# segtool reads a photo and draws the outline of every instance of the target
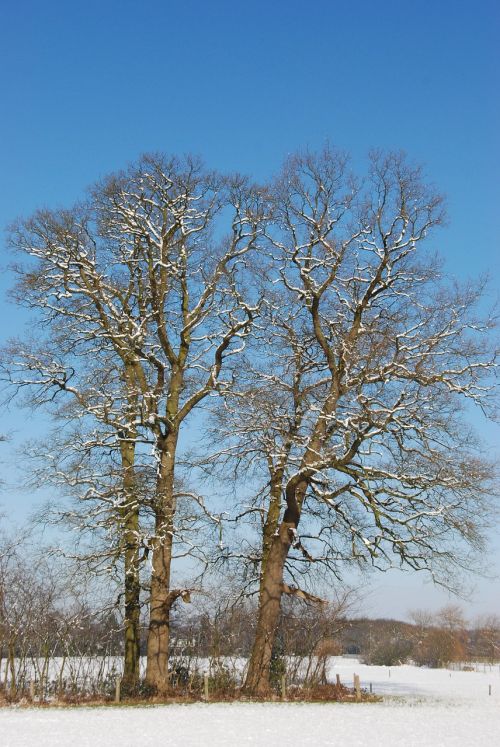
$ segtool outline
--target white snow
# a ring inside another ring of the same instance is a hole
[[[354,672],[360,676],[361,687],[368,689],[371,682],[374,693],[386,696],[413,696],[413,698],[435,699],[454,703],[475,701],[482,702],[487,698],[496,700],[500,714],[500,664],[491,665],[475,664],[475,671],[462,671],[454,669],[429,669],[406,665],[393,667],[360,665],[357,660],[340,657],[331,660],[328,669],[328,681],[335,681],[335,674],[339,674],[343,684],[352,686]],[[492,696],[488,695],[491,684]]]
[[[295,744],[305,747],[319,747],[323,745],[341,745],[347,747],[391,747],[396,744],[405,747],[471,747],[482,745],[489,747],[498,744],[500,732],[500,671],[498,666],[475,672],[421,669],[409,666],[395,667],[369,667],[352,660],[338,659],[330,664],[330,674],[334,679],[337,671],[344,683],[351,684],[354,672],[360,675],[363,687],[372,682],[374,692],[384,694],[384,702],[371,704],[339,703],[304,704],[276,703],[258,703],[173,705],[149,707],[49,708],[5,708],[0,710],[0,747],[107,747],[113,745],[123,747],[160,745],[164,747],[235,747],[239,745],[281,746]]]

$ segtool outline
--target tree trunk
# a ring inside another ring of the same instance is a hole
[[[140,585],[139,562],[139,508],[135,493],[135,476],[134,472],[135,452],[135,440],[128,439],[121,442],[121,454],[123,473],[123,483],[125,502],[122,511],[124,539],[125,546],[124,557],[124,594],[125,608],[124,631],[124,664],[123,685],[127,688],[132,690],[136,688],[139,682],[140,672]]]
[[[173,432],[161,443],[160,461],[157,486],[157,501],[155,527],[156,532],[152,563],[152,571],[150,601],[150,616],[147,647],[147,660],[146,683],[158,692],[163,693],[167,692],[169,687],[168,670],[170,611],[173,603],[177,597],[170,594],[170,582],[175,508],[174,481],[175,454],[177,442],[177,433]]]
[[[248,670],[244,686],[244,691],[250,694],[260,696],[265,695],[269,690],[269,670],[272,652],[280,618],[281,599],[283,592],[283,573],[286,560],[291,544],[296,523],[283,521],[279,528],[279,534],[274,536],[267,558],[261,581],[258,618],[254,642]]]
[[[271,476],[270,497],[269,505],[263,529],[262,556],[260,574],[260,594],[262,593],[268,557],[269,557],[274,538],[278,529],[281,511],[282,475],[282,469],[280,471]]]
[[[138,510],[134,509],[128,519],[125,537],[126,546],[125,553],[125,615],[124,628],[125,644],[123,685],[133,689],[138,685],[140,674],[140,589],[139,566],[139,555],[137,539],[139,526]]]
[[[244,691],[250,694],[259,696],[264,695],[269,691],[269,671],[274,643],[278,629],[281,609],[281,597],[285,590],[284,579],[284,569],[287,557],[298,527],[302,505],[307,487],[307,482],[303,480],[289,482],[285,491],[286,510],[278,531],[275,531],[269,553],[264,553],[260,584],[258,617],[255,637],[244,687]],[[278,495],[277,483],[272,485],[274,492],[271,503],[272,507]]]
[[[15,666],[15,643],[13,640],[9,640],[8,645],[8,663],[11,677],[10,682],[10,691],[11,695],[15,697],[17,693],[16,673]]]

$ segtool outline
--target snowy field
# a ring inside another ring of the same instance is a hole
[[[0,710],[0,747],[86,747],[131,746],[234,747],[241,745],[298,745],[305,747],[324,745],[403,747],[493,746],[500,743],[500,671],[498,666],[475,672],[421,669],[409,666],[393,667],[368,667],[351,660],[337,659],[330,665],[330,678],[339,673],[344,684],[351,684],[354,671],[360,675],[363,688],[373,685],[373,692],[384,695],[384,702],[375,704],[255,704],[251,703],[174,705],[149,707],[126,707],[51,709],[8,708]]]

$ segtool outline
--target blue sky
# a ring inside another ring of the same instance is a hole
[[[272,174],[286,155],[300,147],[319,147],[327,140],[350,151],[357,164],[371,147],[405,149],[415,160],[424,162],[430,179],[447,195],[449,224],[436,241],[450,271],[460,277],[490,272],[494,294],[499,268],[498,238],[500,138],[500,5],[492,1],[353,2],[277,0],[273,2],[132,2],[128,0],[74,2],[25,0],[4,5],[0,33],[0,226],[39,207],[66,205],[79,198],[88,184],[149,150],[200,153],[215,168],[248,172],[260,179]],[[19,329],[19,312],[6,304],[4,292],[10,281],[4,269],[0,280],[1,340]],[[500,612],[498,581],[483,585],[476,605]],[[14,515],[26,515],[32,499],[9,491],[0,500]],[[499,432],[477,422],[491,445]],[[403,592],[380,592],[386,601],[413,588],[405,579]],[[18,428],[17,442],[28,435],[28,424]],[[431,591],[419,587],[423,605]],[[3,250],[0,259],[4,268],[8,260]],[[3,421],[12,428],[12,414]]]

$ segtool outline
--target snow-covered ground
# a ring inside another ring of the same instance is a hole
[[[297,744],[303,747],[317,747],[324,745],[382,747],[447,747],[453,745],[458,747],[493,746],[500,743],[500,672],[498,666],[478,672],[419,669],[411,666],[393,667],[369,667],[352,660],[332,660],[330,671],[332,678],[338,673],[345,684],[351,684],[353,673],[360,674],[362,686],[384,695],[384,702],[374,704],[321,704],[255,703],[174,705],[150,707],[126,707],[51,709],[8,708],[0,710],[0,747],[105,747],[116,745],[123,747],[160,745],[164,747],[235,747],[239,745],[284,745]]]
[[[429,669],[406,665],[393,667],[360,665],[358,661],[341,657],[332,659],[328,668],[328,681],[335,681],[335,675],[339,672],[342,683],[352,686],[354,673],[359,674],[362,688],[368,689],[372,682],[373,692],[385,696],[411,696],[412,700],[423,698],[460,702],[482,702],[495,699],[500,710],[500,665],[474,665],[476,671],[460,671],[448,669]],[[488,696],[490,684],[492,695]],[[500,745],[500,733],[498,743]]]

